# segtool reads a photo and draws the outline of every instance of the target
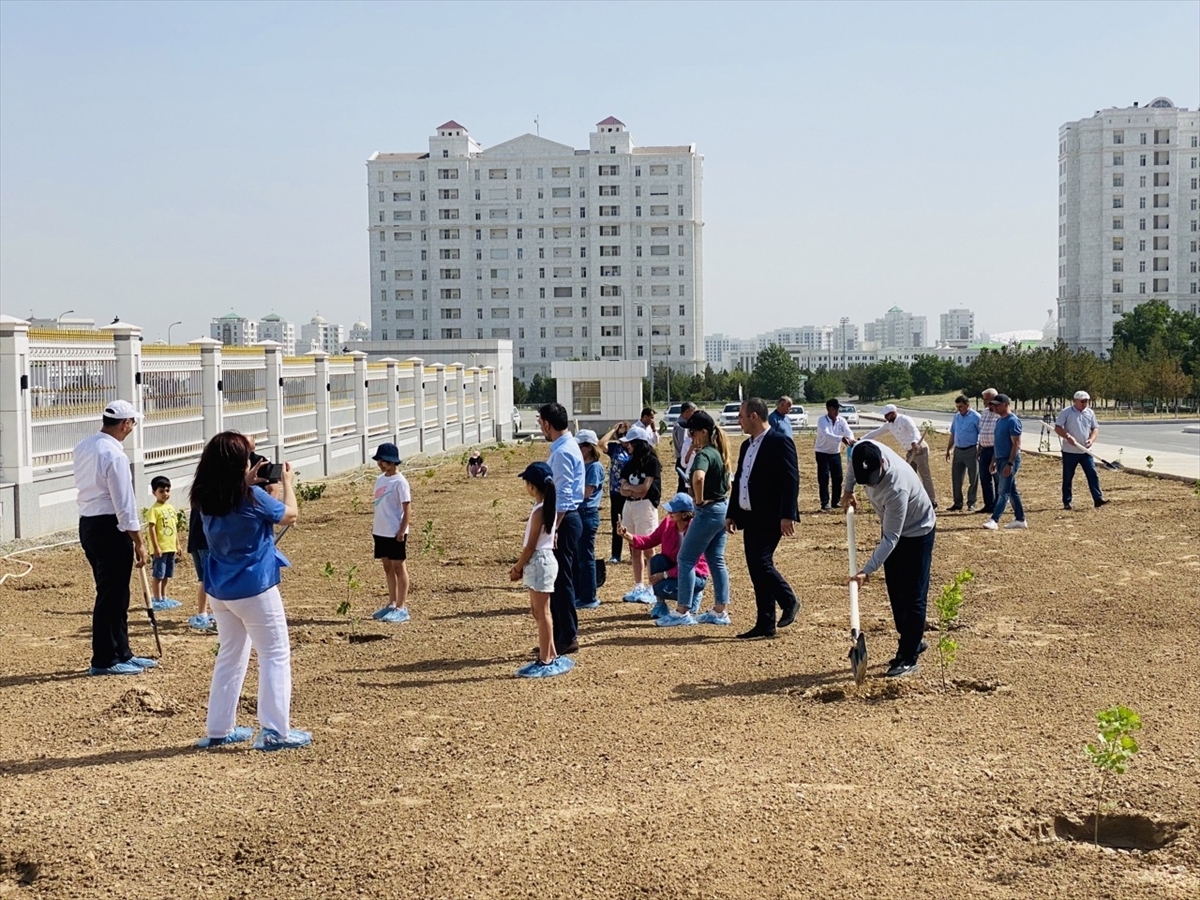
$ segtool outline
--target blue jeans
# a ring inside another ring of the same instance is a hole
[[[1018,456],[1009,476],[1005,477],[1003,473],[1006,465],[1006,460],[996,460],[998,481],[996,501],[992,516],[993,520],[998,523],[1008,503],[1011,502],[1016,521],[1024,521],[1025,517],[1022,501],[1017,488],[1016,479],[1023,457]]]
[[[667,577],[653,585],[652,591],[658,599],[676,601],[678,596],[678,578]],[[656,554],[651,559],[649,567],[650,574],[665,573],[676,564],[663,554]],[[707,577],[697,576],[694,580],[693,608],[698,608],[701,596],[707,583]]]
[[[728,505],[728,500],[721,500],[710,505],[698,507],[686,533],[683,537],[679,555],[679,597],[692,596],[692,611],[699,610],[700,594],[694,592],[695,567],[702,555],[706,559],[714,585],[715,603],[721,605],[729,603],[729,576],[724,557],[726,538],[725,521]]]
[[[595,539],[600,523],[599,508],[588,508],[580,506],[579,512],[582,528],[582,534],[579,545],[580,551],[577,557],[577,575],[575,589],[576,603],[590,603],[595,599],[597,590],[594,552]]]
[[[1090,454],[1063,452],[1062,457],[1063,468],[1062,481],[1062,496],[1064,506],[1070,505],[1073,499],[1072,490],[1073,480],[1077,466],[1082,466],[1090,493],[1095,504],[1100,503],[1103,499],[1094,460]]]

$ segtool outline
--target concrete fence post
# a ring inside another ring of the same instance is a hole
[[[359,442],[362,449],[362,461],[366,461],[370,456],[368,444],[369,434],[368,392],[367,379],[367,356],[364,352],[356,350],[349,354],[353,360],[355,424],[355,433],[359,438]]]
[[[221,374],[221,342],[208,337],[203,337],[189,342],[189,346],[199,347],[201,358],[201,401],[203,420],[203,436],[206,443],[223,430],[223,412]]]
[[[283,390],[282,343],[271,340],[263,340],[252,345],[263,349],[265,372],[265,389],[267,441],[274,449],[274,462],[282,462],[285,436]]]
[[[433,366],[435,371],[434,386],[436,393],[436,401],[437,407],[436,418],[437,426],[440,436],[440,445],[439,450],[445,451],[447,434],[448,386],[446,382],[446,365],[436,362]]]
[[[390,357],[386,357],[381,360],[387,367],[386,387],[387,404],[388,440],[398,443],[399,427],[399,382],[397,360]]]
[[[32,417],[30,385],[30,347],[28,321],[0,314],[0,483],[15,485],[12,491],[0,494],[0,536],[4,539],[32,536],[34,529],[33,509],[23,510],[20,503],[23,496],[32,499],[31,485],[33,480]]]
[[[462,445],[467,443],[468,437],[466,427],[466,408],[465,399],[466,395],[465,376],[465,369],[462,363],[454,363],[453,367],[456,377],[456,396],[458,429],[458,443]]]
[[[139,412],[144,409],[141,381],[141,328],[127,323],[117,322],[103,327],[99,331],[110,333],[113,339],[117,373],[117,396],[110,399],[128,399]],[[139,504],[148,506],[149,486],[145,476],[144,455],[144,429],[136,427],[123,446],[132,468],[135,493]]]
[[[425,398],[426,394],[425,379],[425,368],[423,358],[413,357],[407,360],[413,367],[414,420],[418,435],[418,451],[424,453],[426,449],[426,435]]]
[[[320,446],[323,463],[323,474],[330,475],[331,436],[330,431],[330,382],[328,353],[322,350],[314,350],[305,355],[313,358],[315,375],[314,382],[314,394],[316,417],[317,442]]]

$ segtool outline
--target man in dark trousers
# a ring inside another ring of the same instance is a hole
[[[743,532],[745,555],[758,606],[755,626],[737,637],[744,639],[772,637],[776,634],[776,604],[783,611],[777,627],[785,627],[794,621],[800,606],[791,587],[775,567],[772,557],[782,536],[793,536],[795,523],[799,519],[797,506],[799,482],[796,448],[793,439],[768,426],[768,408],[761,398],[752,398],[742,403],[739,413],[739,424],[747,436],[741,447],[736,474],[733,481],[726,522],[727,533]]]
[[[135,560],[138,567],[145,566],[146,554],[129,462],[121,445],[142,416],[129,401],[115,400],[106,407],[103,413],[101,430],[80,442],[73,451],[73,465],[79,511],[79,531],[81,544],[93,572],[96,590],[92,627],[92,653],[89,675],[136,675],[157,664],[155,660],[133,656],[128,639],[128,611],[130,603],[130,579]]]
[[[576,586],[583,581],[579,568],[582,557],[580,545],[583,538],[582,522],[578,511],[584,499],[585,469],[579,445],[568,429],[568,413],[560,403],[547,403],[538,409],[539,428],[550,447],[548,462],[552,471],[556,496],[556,526],[554,550],[559,569],[551,602],[555,647],[561,655],[578,651],[577,633]]]

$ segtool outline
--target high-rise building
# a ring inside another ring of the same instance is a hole
[[[227,346],[249,346],[259,339],[257,335],[258,323],[240,315],[231,310],[228,314],[212,320],[210,326],[210,337]]]
[[[277,314],[271,313],[261,319],[258,324],[258,341],[270,340],[280,343],[283,348],[282,353],[286,356],[294,356],[296,352],[296,330],[294,324],[284,319]]]
[[[871,342],[879,349],[905,349],[922,348],[927,346],[926,333],[927,321],[925,316],[916,316],[894,305],[882,318],[864,324],[864,341]]]
[[[1160,96],[1145,106],[1103,109],[1090,118],[1064,124],[1059,130],[1058,193],[1058,333],[1070,346],[1100,353],[1111,351],[1113,324],[1139,304],[1153,298],[1167,302],[1173,309],[1196,312],[1200,298],[1200,123],[1200,115]]]
[[[309,323],[301,326],[301,337],[300,344],[301,354],[311,350],[322,350],[331,355],[337,355],[341,353],[344,345],[344,329],[342,325],[332,324],[318,314],[311,319]]]
[[[702,158],[693,145],[637,147],[622,122],[610,116],[597,124],[586,149],[578,149],[528,133],[484,150],[457,121],[440,125],[424,153],[374,153],[367,162],[371,274],[371,327],[374,340],[511,339],[514,344],[514,374],[526,382],[538,373],[548,377],[554,359],[641,359],[691,372],[704,369],[702,251]]]
[[[965,346],[975,340],[975,319],[974,314],[970,309],[952,309],[940,315],[940,341],[946,344],[961,344]]]

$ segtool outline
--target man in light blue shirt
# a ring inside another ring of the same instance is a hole
[[[960,394],[955,400],[956,412],[950,426],[950,436],[946,451],[946,460],[950,461],[953,453],[952,472],[953,504],[948,511],[961,511],[963,507],[963,475],[969,474],[969,485],[967,499],[967,510],[973,511],[976,504],[978,481],[977,455],[982,419],[979,413],[973,410],[967,397]]]
[[[775,410],[768,415],[768,425],[788,438],[792,437],[793,431],[788,415],[793,405],[792,399],[786,395],[778,399]]]
[[[578,648],[577,637],[576,585],[583,582],[582,573],[578,571],[582,555],[583,526],[578,510],[584,500],[585,482],[585,467],[578,443],[568,430],[568,413],[560,403],[547,403],[538,409],[538,423],[543,436],[550,444],[548,463],[552,472],[556,496],[555,555],[559,567],[551,602],[555,647],[560,654],[574,653]]]
[[[1064,510],[1072,509],[1072,491],[1073,479],[1077,466],[1083,467],[1089,490],[1096,509],[1108,503],[1101,490],[1094,460],[1089,450],[1098,435],[1098,424],[1094,413],[1090,406],[1090,395],[1083,390],[1075,392],[1072,406],[1063,409],[1056,420],[1055,431],[1060,438],[1063,464],[1062,495]]]

